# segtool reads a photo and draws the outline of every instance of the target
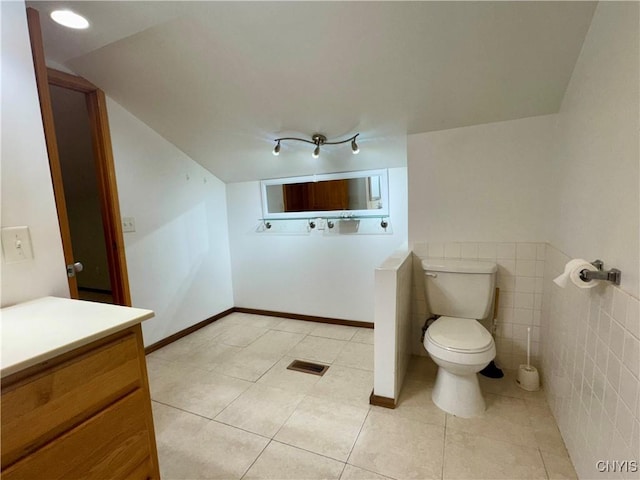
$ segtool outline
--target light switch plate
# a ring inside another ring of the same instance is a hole
[[[135,218],[133,217],[122,217],[123,232],[127,233],[134,232],[136,231],[135,226]]]
[[[2,228],[1,233],[2,246],[5,263],[15,263],[33,259],[33,253],[29,229],[27,226],[18,226],[16,227],[6,227]]]

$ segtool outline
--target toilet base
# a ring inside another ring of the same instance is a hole
[[[438,407],[446,412],[459,417],[467,418],[480,415],[486,410],[486,405],[480,389],[477,374],[461,375],[454,374],[439,366],[437,373],[436,381],[432,394],[432,400]]]

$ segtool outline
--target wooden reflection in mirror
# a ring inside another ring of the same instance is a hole
[[[284,205],[284,211],[289,212],[315,211],[334,210],[346,210],[349,206],[349,187],[347,179],[307,183],[299,183],[283,185]]]

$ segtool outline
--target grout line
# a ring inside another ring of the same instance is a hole
[[[261,456],[269,445],[271,444],[272,440],[270,439],[265,446],[250,465],[247,468],[240,478],[240,480],[242,480],[257,461]]]
[[[296,445],[290,444],[274,438],[272,441],[273,443],[277,443],[305,452],[331,460],[335,462],[341,463],[346,465],[346,461],[336,459],[336,458],[328,456],[325,454],[320,453],[310,450],[301,447]]]
[[[539,447],[538,449],[538,453],[544,469],[545,471],[546,478],[548,479],[550,478],[548,470],[545,461],[544,463],[544,458],[542,454],[542,452]]]
[[[353,443],[347,456],[346,462],[348,462],[350,459],[356,444],[359,439],[360,436],[371,411],[371,407],[369,406],[367,413],[364,418],[357,435],[356,436]]]
[[[162,405],[190,414],[213,422],[213,418],[207,417],[203,415],[175,406],[152,398],[152,402],[155,402]]]
[[[346,461],[343,465],[343,467],[340,474],[338,478],[338,480],[341,480],[347,465]]]

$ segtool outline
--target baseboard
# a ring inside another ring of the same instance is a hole
[[[173,334],[145,348],[145,354],[148,354],[180,339],[212,323],[236,311],[233,307],[220,313]]]
[[[378,406],[391,409],[395,409],[396,405],[395,399],[393,398],[386,397],[375,395],[372,390],[369,401],[370,405]]]
[[[371,322],[365,322],[332,318],[290,313],[240,307],[233,307],[220,313],[171,335],[145,348],[145,354],[148,354],[180,339],[222,318],[234,312],[293,319],[307,321],[365,328],[373,329],[375,325]]]
[[[322,323],[350,326],[374,329],[374,322],[367,322],[341,319],[301,314],[273,311],[258,309],[239,307],[233,307],[235,312],[269,316]]]

